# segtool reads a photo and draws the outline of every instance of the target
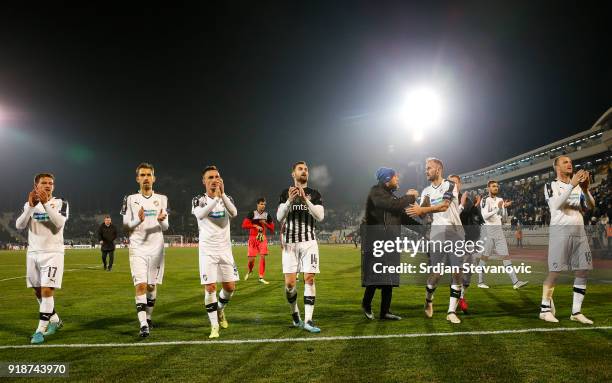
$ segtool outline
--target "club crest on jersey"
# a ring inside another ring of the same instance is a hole
[[[156,200],[154,201],[153,202],[156,207],[160,206],[159,205],[159,201]]]

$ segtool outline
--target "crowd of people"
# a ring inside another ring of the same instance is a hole
[[[509,222],[513,228],[520,224],[524,227],[531,228],[550,224],[550,212],[543,193],[544,184],[550,180],[537,177],[529,177],[522,182],[504,181],[500,183],[501,189],[500,193],[504,199],[514,201],[509,211]],[[605,232],[607,223],[612,221],[612,171],[609,164],[597,167],[585,165],[581,167],[597,175],[600,181],[592,186],[591,192],[596,202],[596,208],[586,211],[584,216],[585,224],[598,227],[593,229]],[[74,214],[66,228],[65,236],[74,244],[97,244],[97,239],[95,234],[100,222],[99,218],[104,212],[93,212],[89,214]],[[331,232],[348,229],[347,233],[360,224],[364,213],[363,206],[348,206],[342,208],[328,209],[326,219],[318,229],[322,232]],[[184,243],[197,243],[197,227],[189,212],[173,211],[172,220],[176,223],[167,234],[172,235],[182,235]],[[15,248],[25,244],[5,229],[0,226],[0,249]],[[231,234],[236,242],[242,242],[242,237],[248,234],[241,229],[239,219],[231,222]],[[127,244],[127,238],[120,232],[118,242]],[[11,222],[15,221],[20,212],[14,212]],[[479,194],[485,195],[487,190],[478,190]],[[248,212],[239,212],[245,216]]]

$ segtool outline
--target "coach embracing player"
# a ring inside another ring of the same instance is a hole
[[[371,188],[367,200],[364,220],[361,227],[362,247],[362,284],[365,288],[362,306],[365,316],[369,319],[374,319],[371,309],[371,305],[376,289],[381,288],[381,304],[380,319],[401,320],[400,316],[395,315],[390,312],[390,306],[392,298],[392,288],[399,285],[399,274],[383,275],[373,275],[372,270],[374,259],[372,255],[372,244],[374,240],[394,239],[401,234],[400,229],[401,225],[419,224],[405,213],[405,209],[411,204],[415,203],[418,192],[411,188],[403,197],[396,197],[393,192],[399,188],[399,176],[394,169],[382,167],[375,173],[378,183]],[[390,265],[400,265],[399,253],[387,254],[380,258],[376,258],[376,262],[380,262]]]

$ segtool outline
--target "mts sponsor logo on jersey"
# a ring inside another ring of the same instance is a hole
[[[210,212],[208,216],[211,218],[221,218],[225,217],[225,210],[222,211]]]
[[[292,210],[295,211],[307,211],[308,209],[309,208],[305,205],[301,204],[295,204],[293,205],[292,206]]]
[[[145,212],[144,213],[145,217],[155,216],[159,215],[158,214],[157,210],[153,209],[147,209],[143,211]]]
[[[45,211],[45,213],[39,213],[35,212],[33,215],[34,220],[38,221],[39,222],[46,222],[50,220],[48,215]]]

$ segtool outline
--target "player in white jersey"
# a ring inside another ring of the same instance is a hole
[[[28,245],[26,259],[26,284],[28,288],[33,288],[39,304],[39,324],[31,339],[31,344],[39,344],[44,342],[44,336],[52,335],[62,326],[62,322],[55,311],[54,296],[54,290],[61,288],[64,266],[64,241],[63,234],[65,223],[68,218],[69,210],[67,201],[53,196],[54,186],[54,175],[47,173],[42,173],[35,176],[33,189],[28,196],[28,202],[25,203],[23,212],[16,221],[16,228],[20,230],[28,228]]]
[[[157,285],[162,284],[164,272],[164,241],[163,232],[169,228],[168,209],[168,201],[165,195],[158,194],[153,191],[153,185],[155,181],[154,167],[147,163],[141,163],[136,169],[136,180],[140,187],[139,192],[125,197],[123,203],[121,211],[124,227],[129,234],[129,258],[132,277],[135,288],[135,296],[137,315],[140,325],[140,337],[149,337],[150,329],[153,327],[152,316],[157,294]]]
[[[459,213],[458,191],[453,181],[443,179],[443,162],[436,158],[427,158],[426,163],[426,175],[431,184],[423,190],[421,198],[421,205],[414,204],[407,208],[406,212],[412,217],[421,216],[432,213],[433,219],[431,226],[430,240],[442,243],[449,240],[455,242],[464,240],[464,233]],[[461,323],[455,312],[461,293],[462,273],[452,273],[452,280],[450,288],[450,295],[449,306],[446,319],[452,323]],[[442,265],[460,268],[464,262],[463,258],[456,255],[452,252],[445,252],[439,247],[430,253],[430,266]],[[426,290],[425,315],[430,319],[433,315],[433,296],[438,283],[442,275],[438,273],[431,273],[427,281]]]
[[[507,269],[511,269],[508,274],[513,284],[513,289],[518,289],[526,285],[528,281],[519,281],[514,270],[510,258],[506,239],[502,229],[502,219],[507,219],[507,208],[512,205],[512,201],[504,200],[498,196],[499,190],[499,182],[490,179],[487,184],[489,195],[481,201],[481,214],[484,220],[483,231],[483,235],[485,242],[484,247],[484,251],[480,257],[478,266],[485,267],[487,259],[497,257],[501,258],[503,264]],[[487,289],[490,287],[484,283],[484,274],[481,270],[478,275],[478,287]]]
[[[282,243],[282,265],[285,278],[285,287],[286,297],[292,312],[293,325],[313,333],[320,333],[320,328],[315,326],[312,319],[313,315],[316,295],[315,282],[315,276],[319,271],[319,250],[315,230],[315,223],[324,220],[324,209],[321,194],[315,189],[308,187],[308,166],[303,160],[293,164],[292,175],[295,184],[281,192],[277,214],[277,220],[283,224],[282,236],[284,236]],[[302,322],[297,301],[297,293],[296,280],[299,272],[304,272],[304,321]]]
[[[550,209],[551,217],[549,233],[549,240],[548,259],[549,273],[543,284],[543,290],[540,315],[540,319],[550,322],[558,322],[555,313],[554,303],[552,298],[556,280],[561,271],[574,271],[575,277],[573,288],[573,297],[572,312],[570,320],[590,325],[594,323],[580,312],[586,291],[586,285],[588,273],[592,268],[592,258],[584,225],[582,213],[583,208],[593,209],[595,205],[594,197],[589,193],[590,174],[584,170],[580,170],[573,174],[572,160],[566,156],[560,156],[554,159],[553,165],[557,176],[555,181],[545,185],[544,191],[545,197]]]
[[[225,316],[224,309],[235,291],[235,282],[239,280],[238,272],[232,252],[230,233],[230,219],[236,217],[237,210],[231,197],[225,194],[224,185],[216,166],[207,166],[202,173],[202,181],[205,188],[205,194],[195,197],[193,201],[192,212],[197,219],[199,231],[199,267],[201,284],[204,289],[204,297],[205,307],[211,323],[211,332],[209,338],[219,338],[219,327],[224,328],[229,327]],[[223,285],[217,301],[216,286],[219,281]]]

